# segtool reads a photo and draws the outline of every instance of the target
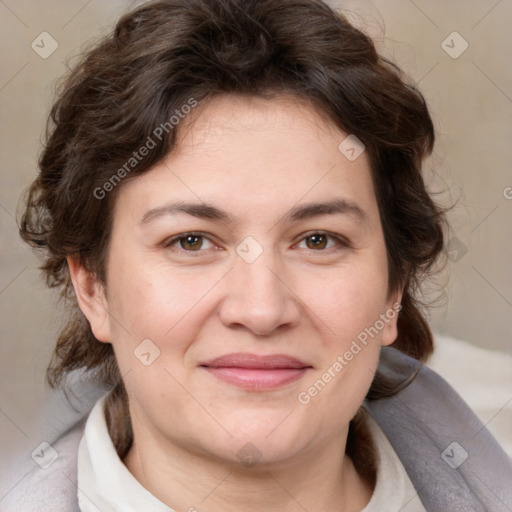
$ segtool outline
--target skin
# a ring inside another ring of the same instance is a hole
[[[365,397],[377,368],[380,347],[396,340],[396,316],[306,405],[296,399],[325,373],[364,329],[369,327],[401,300],[400,292],[389,294],[385,244],[366,152],[351,163],[337,148],[346,135],[311,108],[286,95],[272,100],[220,96],[182,122],[178,147],[165,160],[143,175],[124,183],[116,200],[107,267],[106,289],[71,256],[68,261],[79,304],[98,340],[113,345],[128,395],[135,442],[123,462],[144,487],[166,504],[178,510],[250,510],[254,511],[361,510],[369,501],[374,488],[358,474],[345,451],[349,423]],[[299,380],[268,391],[245,390],[220,380],[198,366],[200,362],[232,352],[291,355],[313,366]],[[140,221],[147,211],[178,200],[209,203],[228,211],[234,223],[199,218],[183,213],[155,216],[147,224]],[[284,217],[295,206],[341,198],[354,203],[364,212],[365,222],[352,213],[316,216],[291,222]],[[161,354],[147,367],[133,353],[143,339],[151,339]],[[264,252],[250,264],[235,251],[247,236],[253,237]],[[262,458],[251,468],[243,464],[236,453],[250,441]],[[208,235],[190,244],[179,240],[166,247],[164,243],[176,235],[199,231]],[[348,240],[347,246],[330,237],[316,246],[309,237],[322,230]]]

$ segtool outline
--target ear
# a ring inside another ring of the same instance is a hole
[[[385,346],[390,345],[395,341],[398,335],[398,330],[397,326],[399,313],[401,309],[401,303],[403,292],[404,291],[400,290],[392,294],[391,294],[386,303],[386,309],[384,313],[381,317],[385,324],[382,332],[381,345]]]
[[[67,262],[74,289],[80,309],[89,322],[92,331],[96,339],[103,342],[111,342],[111,332],[110,319],[107,301],[104,288],[95,275],[85,269],[76,256],[67,256]]]

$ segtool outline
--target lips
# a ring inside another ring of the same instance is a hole
[[[311,366],[293,357],[282,354],[268,355],[261,356],[248,353],[232,353],[211,360],[200,365],[215,368],[223,367],[228,368],[238,367],[239,368],[262,369],[294,369],[311,367]]]
[[[301,378],[312,366],[296,358],[283,354],[263,355],[263,356],[247,353],[232,353],[210,360],[199,365],[217,378],[221,380],[245,389],[257,391],[274,389],[288,384]]]

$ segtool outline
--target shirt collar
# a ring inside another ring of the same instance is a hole
[[[145,511],[158,512],[174,512],[174,510],[165,505],[140,484],[136,478],[131,474],[118,455],[109,434],[104,413],[104,405],[107,394],[96,403],[89,415],[79,447],[78,456],[78,501],[81,512],[135,512]]]

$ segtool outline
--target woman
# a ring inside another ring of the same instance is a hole
[[[371,40],[318,0],[150,1],[120,20],[113,34],[91,50],[69,76],[53,108],[47,145],[40,159],[40,173],[30,189],[20,231],[24,240],[47,251],[43,268],[49,285],[59,287],[75,309],[59,338],[48,376],[56,387],[72,369],[89,370],[91,380],[112,387],[95,405],[75,442],[65,444],[67,469],[77,474],[76,486],[61,506],[83,511],[168,510],[275,510],[372,511],[497,510],[511,497],[499,480],[512,474],[504,452],[447,384],[420,364],[433,352],[432,334],[413,297],[421,280],[435,264],[443,247],[443,213],[427,194],[421,175],[422,160],[433,150],[434,130],[424,98],[393,64],[377,54]]]

